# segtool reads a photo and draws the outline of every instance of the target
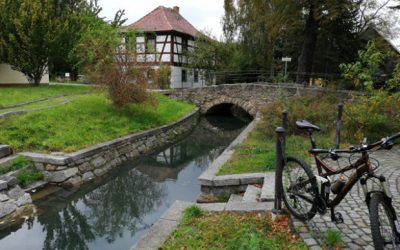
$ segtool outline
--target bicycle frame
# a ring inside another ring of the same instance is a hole
[[[329,165],[320,158],[317,153],[313,153],[313,156],[316,163],[319,176],[326,178],[326,177],[346,172],[351,170],[356,169],[356,170],[349,178],[346,183],[341,192],[337,194],[333,200],[329,202],[327,200],[327,206],[332,208],[339,204],[342,200],[362,176],[367,173],[372,173],[373,171],[369,160],[369,156],[367,152],[363,152],[361,157],[354,163],[347,166],[341,169],[337,170],[332,169]]]

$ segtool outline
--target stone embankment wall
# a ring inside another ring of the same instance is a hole
[[[205,202],[202,199],[202,195],[211,195],[216,197],[221,196],[228,196],[233,193],[244,192],[248,184],[258,184],[263,182],[266,173],[258,173],[240,174],[217,176],[218,172],[223,165],[228,162],[233,155],[237,146],[238,145],[244,142],[244,141],[248,136],[251,131],[257,126],[261,119],[260,115],[257,116],[239,135],[223,152],[220,156],[218,156],[204,172],[200,175],[198,179],[200,183],[202,193],[198,199],[199,202]]]
[[[59,153],[54,154],[20,153],[31,159],[37,169],[43,171],[44,175],[44,180],[49,183],[65,186],[76,186],[101,176],[108,172],[128,159],[134,159],[143,155],[151,153],[177,140],[187,133],[197,124],[199,116],[199,110],[197,109],[176,122],[168,125],[123,137],[103,143],[72,153],[67,154]]]
[[[23,206],[32,202],[30,194],[25,192],[18,184],[16,177],[18,171],[14,171],[0,176],[0,219],[9,214],[13,213],[19,208]],[[0,165],[5,163],[14,158],[15,157],[11,157],[11,158],[0,160]]]

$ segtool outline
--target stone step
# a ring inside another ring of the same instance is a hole
[[[261,190],[260,200],[263,201],[272,201],[274,200],[275,192],[275,173],[274,173],[270,172],[272,173],[267,173],[265,174],[263,186]]]
[[[245,202],[256,202],[260,199],[259,198],[261,192],[261,188],[259,188],[253,185],[248,185],[247,187],[242,201]]]
[[[236,194],[231,194],[229,199],[228,202],[241,202],[243,200],[243,196]]]
[[[274,205],[273,202],[233,202],[229,203],[228,201],[225,208],[225,211],[234,212],[268,212],[272,210]]]

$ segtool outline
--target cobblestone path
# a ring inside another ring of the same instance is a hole
[[[329,228],[335,229],[341,232],[343,243],[345,249],[374,249],[371,236],[368,208],[364,200],[364,195],[360,184],[358,183],[335,209],[336,212],[341,212],[345,223],[335,225],[337,224],[331,222],[329,209],[325,215],[316,215],[312,220],[311,227],[315,226],[317,229],[311,229],[316,236],[319,230],[322,234]],[[390,189],[393,195],[393,204],[398,215],[400,215],[400,149],[396,148],[389,151],[382,150],[373,153],[369,156],[379,161],[380,166],[377,170],[377,174],[382,174],[388,178]]]

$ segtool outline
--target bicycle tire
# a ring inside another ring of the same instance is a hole
[[[395,246],[399,246],[399,240],[396,234],[396,230],[394,221],[397,220],[397,217],[390,201],[386,199],[383,192],[376,192],[371,195],[369,202],[369,210],[371,229],[372,237],[374,246],[376,250],[383,250],[387,244],[394,244]],[[382,210],[379,209],[382,208],[384,213],[380,214]],[[384,230],[385,235],[381,234]],[[382,219],[388,219],[385,221]]]
[[[287,156],[283,169],[282,175],[281,186],[282,194],[285,205],[291,214],[296,218],[302,221],[306,221],[312,219],[315,215],[317,210],[316,209],[315,198],[318,189],[314,175],[310,169],[305,162],[295,157],[291,156]],[[305,186],[291,190],[291,186],[295,185],[300,182],[308,182]],[[301,200],[307,201],[304,204]],[[306,197],[308,201],[304,199]]]

